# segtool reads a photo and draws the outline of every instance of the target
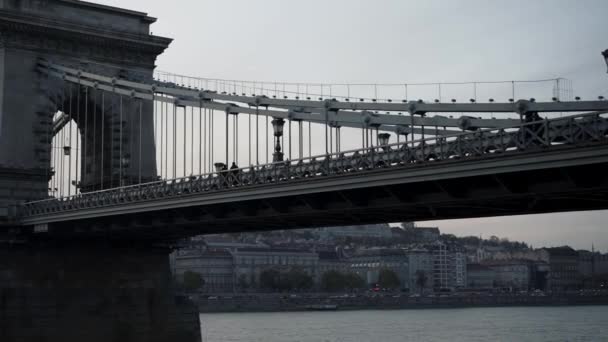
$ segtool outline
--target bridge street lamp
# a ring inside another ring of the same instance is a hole
[[[285,120],[281,118],[275,118],[271,121],[274,131],[274,135],[276,140],[275,147],[275,151],[273,154],[273,162],[282,162],[283,160],[283,155],[284,155],[281,151],[282,147],[281,149],[280,139],[283,135],[283,130],[285,122]]]
[[[606,50],[602,52],[602,53],[608,68],[608,49],[606,49]]]
[[[224,163],[218,162],[219,163],[215,163],[214,165],[216,173],[220,174],[219,173],[225,170],[226,165]]]
[[[378,134],[378,138],[379,144],[382,148],[384,151],[388,151],[389,149],[388,143],[391,135],[388,133],[380,133],[382,134]]]

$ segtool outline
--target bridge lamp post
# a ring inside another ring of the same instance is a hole
[[[608,49],[606,49],[606,50],[602,52],[602,53],[608,68]]]
[[[121,187],[125,185],[125,181],[128,177],[122,170],[124,169],[128,169],[130,164],[130,156],[128,155],[121,158],[120,163],[121,163],[120,178],[120,185]]]
[[[280,151],[282,150],[280,142],[280,139],[283,135],[283,130],[285,122],[286,121],[281,118],[274,118],[271,123],[273,127],[275,139],[276,139],[275,147],[275,151],[273,154],[273,162],[282,162],[283,160],[283,156],[284,154]]]
[[[225,165],[224,163],[218,162],[219,163],[215,163],[214,165],[216,173],[220,173],[220,172],[224,171]]]
[[[380,133],[382,134],[378,134],[378,140],[380,145],[384,151],[387,151],[391,148],[388,146],[389,140],[391,135],[388,133]]]

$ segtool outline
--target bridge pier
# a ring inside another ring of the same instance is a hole
[[[71,243],[29,243],[25,245],[4,246],[0,250],[0,341],[6,342],[15,341],[104,341],[165,341],[198,342],[201,338],[197,307],[186,298],[175,294],[169,265],[168,249],[151,247],[111,246],[98,243],[69,241]]]

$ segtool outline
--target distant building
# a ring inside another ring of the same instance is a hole
[[[307,250],[272,248],[247,247],[239,248],[233,253],[235,268],[235,277],[239,288],[258,288],[260,284],[260,276],[263,271],[269,269],[282,270],[286,271],[293,268],[298,268],[314,278],[315,278],[319,259],[318,254]]]
[[[460,248],[452,250],[453,256],[454,278],[454,288],[462,288],[466,287],[467,271],[466,267],[467,263],[467,259],[466,254],[463,248]]]
[[[435,227],[420,227],[416,226],[414,222],[405,222],[407,223],[402,223],[402,227],[406,235],[408,235],[412,240],[412,242],[425,243],[431,243],[439,240],[441,234],[439,228]]]
[[[409,269],[409,291],[425,291],[433,288],[434,255],[427,249],[423,247],[415,247],[407,250]],[[422,288],[420,288],[420,283],[424,278],[424,284]]]
[[[316,283],[320,284],[324,273],[331,271],[336,271],[341,273],[345,273],[350,272],[350,262],[341,256],[339,252],[334,250],[335,251],[318,251],[318,262],[316,274]]]
[[[501,260],[499,261],[488,261],[483,263],[483,265],[488,267],[495,272],[494,287],[513,290],[514,291],[527,290],[531,288],[531,283],[533,267],[532,262],[523,260]]]
[[[467,283],[466,279],[467,275],[466,267],[467,261],[466,254],[464,248],[454,244],[448,244],[441,242],[437,242],[427,245],[433,255],[433,261],[434,265],[433,270],[433,286],[435,290],[452,290],[465,287]]]
[[[224,249],[233,252],[240,248],[267,248],[268,246],[263,244],[257,243],[245,243],[229,241],[221,242],[210,242],[208,241],[204,243],[208,248],[213,249]]]
[[[229,251],[220,249],[221,250],[192,248],[179,250],[173,253],[171,257],[173,268],[173,272],[178,281],[182,281],[184,273],[188,271],[195,272],[201,275],[202,279],[204,280],[204,284],[200,291],[205,292],[230,292],[234,291],[234,285],[235,285],[233,257]]]
[[[473,289],[490,289],[494,287],[495,283],[496,276],[496,272],[491,268],[487,266],[477,263],[467,264],[467,287]]]
[[[319,234],[321,239],[342,238],[379,238],[390,239],[392,236],[391,227],[387,224],[375,224],[373,225],[345,226],[321,228]]]
[[[410,277],[408,263],[408,256],[405,250],[401,249],[377,249],[373,249],[363,250],[349,259],[351,270],[363,278],[370,287],[378,282],[379,274],[382,269],[387,269],[391,270],[397,274],[402,289],[410,288]]]
[[[444,243],[437,243],[432,247],[434,264],[433,271],[433,282],[435,290],[447,289],[451,288],[450,279],[450,266],[447,247]]]
[[[593,275],[601,275],[608,274],[608,254],[601,254],[597,252],[593,252],[582,250],[578,251],[579,255],[579,261],[578,265],[579,269],[579,273],[584,277],[590,277]]]
[[[565,247],[543,248],[540,251],[542,259],[549,264],[549,274],[547,288],[552,291],[558,291],[575,290],[579,288],[581,284],[581,279],[578,270],[578,252],[570,247],[564,246]]]
[[[608,278],[608,254],[603,254],[592,251],[581,250],[577,252],[579,253],[578,264],[579,272],[584,288],[597,288],[601,286],[603,282],[600,280],[603,279]]]

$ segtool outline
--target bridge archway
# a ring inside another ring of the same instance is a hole
[[[53,114],[70,99],[68,95],[78,96],[78,91],[66,92],[67,82],[40,74],[38,70],[40,60],[48,60],[111,77],[135,79],[151,79],[157,57],[169,45],[171,39],[149,35],[149,26],[156,20],[143,13],[83,2],[56,0],[49,1],[20,0],[0,2],[0,26],[3,33],[0,39],[0,88],[4,89],[0,94],[0,220],[7,220],[11,206],[21,202],[47,198],[49,190],[49,182],[53,176],[52,163],[52,136]],[[79,171],[82,191],[96,190],[117,181],[112,167],[116,165],[117,155],[111,156],[112,139],[91,128],[101,123],[94,120],[85,124],[74,118],[80,132],[87,131],[83,140],[88,147],[80,152],[82,161],[86,158]],[[97,120],[104,118],[103,126],[110,133],[116,124],[115,99],[110,96],[105,104],[110,106]],[[141,126],[138,121],[126,121],[123,125],[123,132],[132,139],[140,140],[132,125]],[[127,185],[140,180],[133,173],[133,160],[130,160],[122,181]],[[142,163],[151,163],[145,168],[151,176],[155,173],[154,162],[155,152],[142,154]],[[101,110],[101,101],[88,94],[89,104],[78,110]],[[153,122],[141,122],[142,132],[149,131]],[[144,118],[151,117],[144,114],[151,111],[151,105],[143,104],[142,109]],[[125,105],[133,107],[137,101],[123,98]],[[142,137],[144,146],[153,146],[147,135]],[[123,115],[128,118],[135,110],[128,109]],[[122,157],[141,155],[125,151]],[[102,167],[101,155],[105,159]]]
[[[153,122],[146,117],[152,112],[151,103],[115,94],[98,89],[70,83],[62,85],[63,91],[55,98],[49,98],[56,106],[53,116],[53,135],[50,166],[52,170],[52,176],[48,183],[53,195],[69,195],[81,192],[87,192],[157,180],[157,174],[155,158],[156,154],[153,133]]]

